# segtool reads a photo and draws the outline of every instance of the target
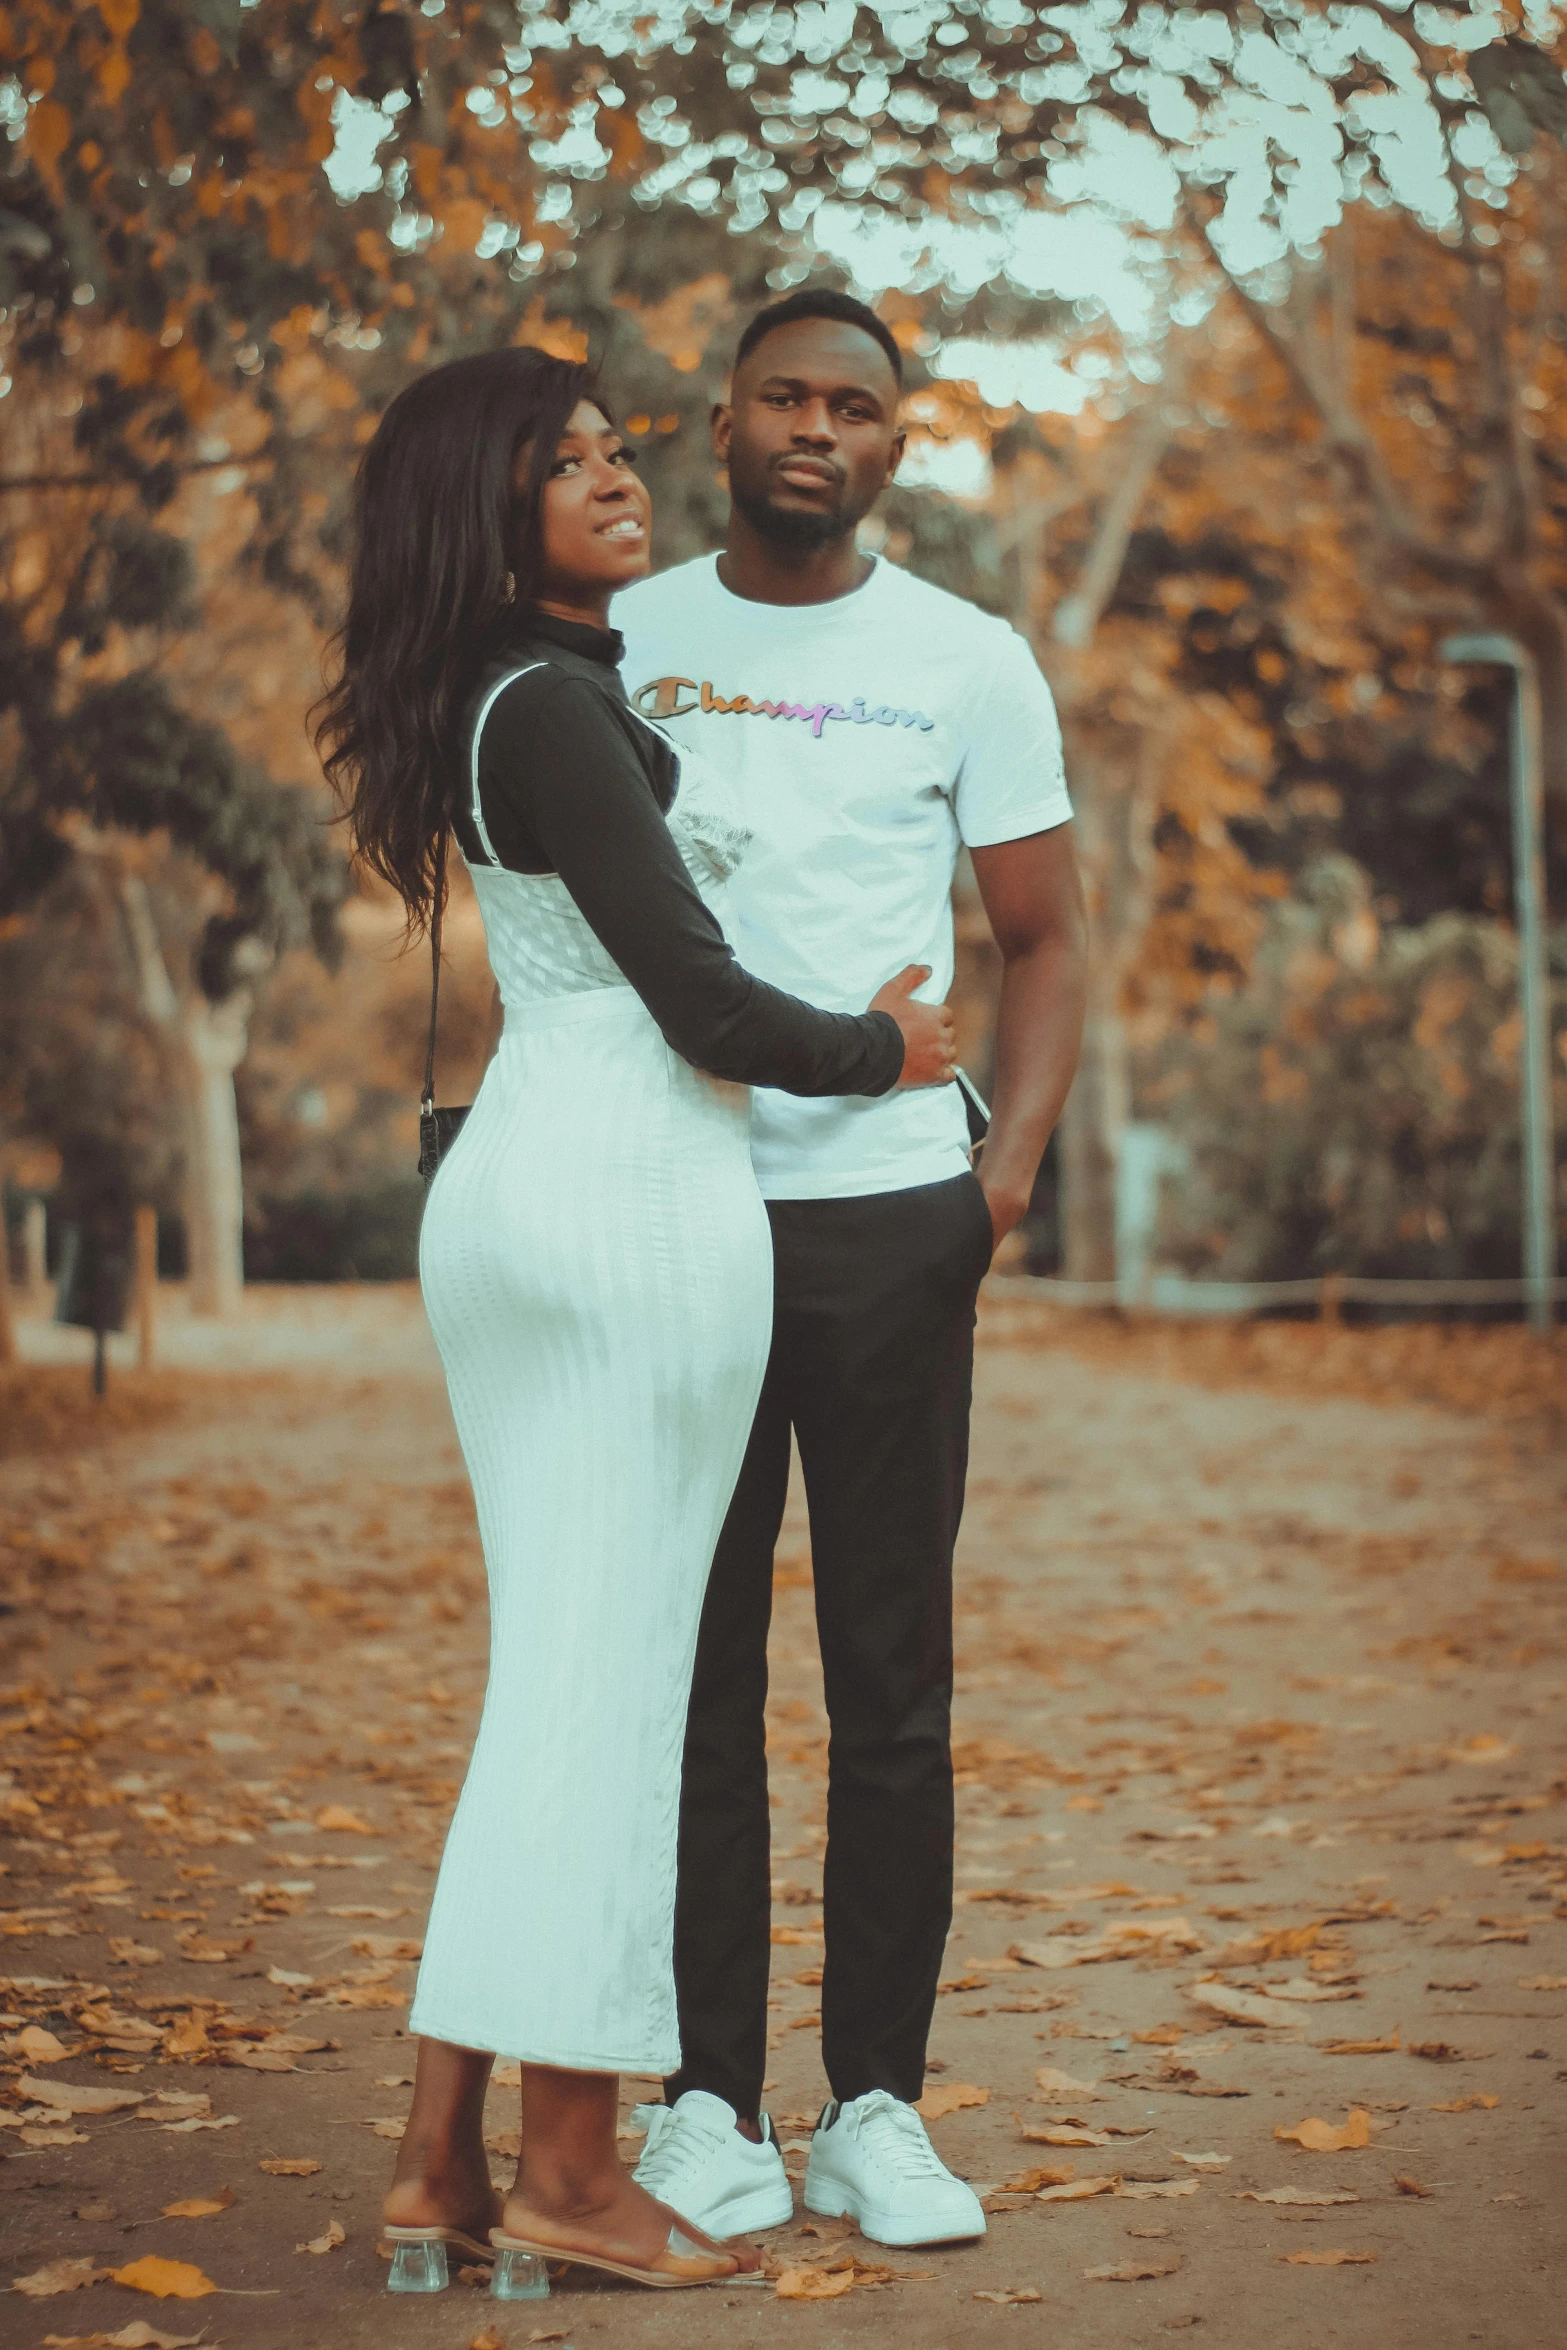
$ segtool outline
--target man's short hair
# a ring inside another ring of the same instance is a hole
[[[740,338],[734,363],[737,369],[769,333],[798,321],[817,318],[848,324],[864,332],[878,343],[887,358],[900,392],[903,384],[902,354],[890,329],[869,306],[847,294],[827,288],[815,289],[802,288],[763,308],[749,321]]]

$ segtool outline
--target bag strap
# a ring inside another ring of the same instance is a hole
[[[430,927],[432,970],[428,1042],[420,1114],[427,1114],[434,1108],[434,1075],[437,1039],[440,948],[449,825],[444,824],[436,850],[433,909]],[[548,664],[539,662],[506,673],[486,695],[475,721],[470,753],[471,817],[483,849],[492,866],[500,867],[483,816],[479,782],[479,745],[484,723],[501,692],[516,679]]]
[[[427,1052],[420,1107],[422,1115],[428,1115],[434,1108],[434,1077],[437,1036],[441,933],[445,880],[448,829],[444,824],[437,847],[434,881],[434,898],[430,929],[432,971]]]
[[[534,662],[508,672],[498,679],[484,698],[475,718],[470,750],[471,820],[486,857],[492,866],[499,867],[501,862],[495,853],[484,817],[481,798],[479,756],[483,729],[491,710],[502,693],[517,679],[549,665],[544,662]]]

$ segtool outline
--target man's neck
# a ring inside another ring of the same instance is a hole
[[[833,602],[857,591],[874,569],[873,560],[860,552],[852,532],[823,546],[805,549],[782,546],[760,534],[743,514],[732,508],[725,550],[718,557],[718,577],[726,590],[740,599],[783,606],[800,606]]]

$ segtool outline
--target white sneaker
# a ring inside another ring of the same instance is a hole
[[[635,2107],[632,2121],[647,2130],[646,2142],[634,2173],[636,2182],[695,2226],[720,2240],[785,2224],[794,2216],[793,2193],[769,2119],[762,2114],[763,2143],[755,2145],[737,2131],[735,2109],[714,2094],[694,2090],[684,2093],[671,2108],[660,2103]]]
[[[863,2235],[882,2244],[900,2246],[968,2240],[986,2235],[986,2220],[978,2196],[941,2163],[914,2108],[880,2089],[843,2104],[828,2105],[811,2141],[804,2193],[806,2208],[820,2216],[852,2218]]]

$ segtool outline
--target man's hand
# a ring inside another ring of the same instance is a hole
[[[982,1154],[976,1171],[984,1191],[993,1229],[993,1251],[1016,1228],[1027,1212],[1031,1193],[1015,1186],[1005,1187],[988,1180],[983,1167],[988,1150]]]
[[[970,851],[983,906],[1004,962],[996,1041],[996,1077],[991,1128],[976,1170],[986,1196],[997,1246],[1025,1216],[1041,1159],[1075,1073],[1083,1019],[1087,929],[1070,823],[1046,832]]]

